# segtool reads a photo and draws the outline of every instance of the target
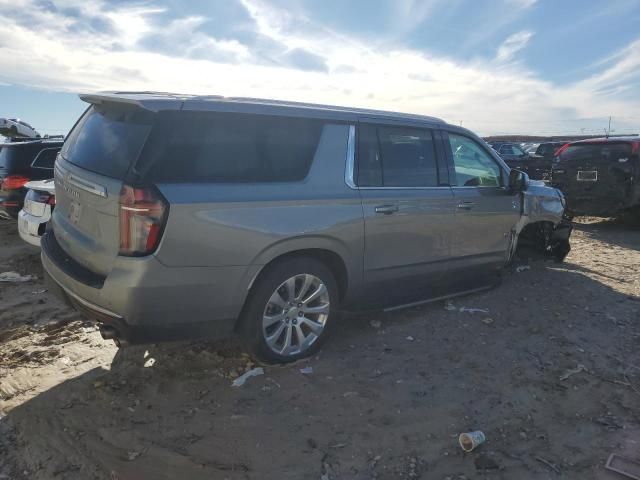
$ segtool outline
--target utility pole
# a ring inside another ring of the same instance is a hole
[[[611,116],[609,116],[608,128],[606,137],[608,138],[610,136],[611,128]]]

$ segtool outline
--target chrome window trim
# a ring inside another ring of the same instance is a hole
[[[355,154],[355,125],[349,125],[346,159],[345,178],[345,182],[349,188],[357,190],[358,188],[355,183],[354,176]]]

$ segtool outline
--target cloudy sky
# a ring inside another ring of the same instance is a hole
[[[483,134],[518,133],[560,134],[604,132],[610,114],[615,132],[640,132],[640,0],[585,1],[581,0],[185,0],[0,0],[0,116],[21,117],[44,133],[66,133],[84,107],[75,93],[98,90],[152,90],[275,98],[385,109],[435,115]]]

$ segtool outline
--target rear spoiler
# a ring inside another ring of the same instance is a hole
[[[184,103],[183,102],[191,96],[185,95],[155,92],[100,92],[96,93],[80,94],[79,98],[88,103],[95,105],[111,104],[129,105],[153,112],[157,112],[163,110],[181,110]]]

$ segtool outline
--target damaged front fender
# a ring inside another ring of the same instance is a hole
[[[513,259],[517,249],[527,247],[544,254],[559,262],[563,261],[566,256],[570,251],[569,239],[572,231],[571,221],[565,216],[566,201],[563,195],[559,190],[546,186],[542,181],[529,181],[527,189],[522,192],[521,211],[520,219],[512,231],[509,253],[509,262]]]

